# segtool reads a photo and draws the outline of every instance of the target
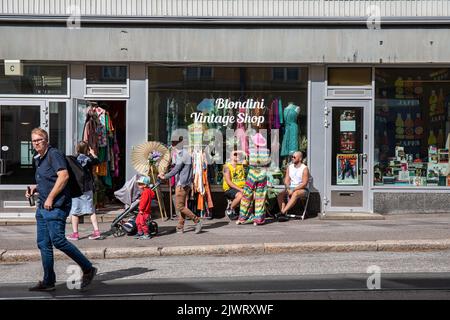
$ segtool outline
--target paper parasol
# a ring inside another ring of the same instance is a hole
[[[131,158],[132,164],[136,171],[144,175],[148,175],[150,166],[149,159],[150,154],[155,151],[161,153],[161,158],[157,163],[158,173],[164,173],[167,169],[170,163],[170,154],[169,149],[159,142],[155,141],[149,141],[142,144],[135,146],[132,151]]]

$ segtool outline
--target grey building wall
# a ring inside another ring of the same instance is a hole
[[[131,155],[133,147],[146,141],[147,141],[148,127],[148,113],[149,111],[147,107],[148,102],[147,100],[146,71],[145,64],[130,64],[130,97],[127,104],[126,115],[126,146],[124,146],[126,149],[126,180],[129,180],[136,172],[131,163]]]
[[[315,193],[312,193],[310,208],[314,210],[314,212],[321,212],[322,206],[322,200],[324,195],[325,185],[325,159],[324,155],[325,137],[325,128],[323,125],[324,118],[325,90],[325,77],[326,69],[324,65],[316,66],[312,65],[310,68],[309,74],[310,78],[309,105],[309,121],[308,125],[309,129],[308,136],[308,163],[313,181],[311,190]]]
[[[415,190],[399,192],[392,192],[380,191],[373,194],[374,198],[373,202],[374,208],[374,212],[384,214],[420,213],[422,214],[433,213],[450,213],[450,198],[448,190],[431,191],[427,192],[421,191],[413,191]]]
[[[279,26],[275,27],[261,26],[214,26],[189,27],[153,26],[126,27],[82,25],[81,29],[69,29],[62,25],[15,26],[7,25],[0,26],[0,38],[2,42],[0,49],[0,59],[76,61],[174,62],[179,63],[187,62],[258,63],[445,63],[450,62],[450,48],[448,44],[450,29],[437,27],[423,28],[416,26],[405,28],[385,28],[374,30],[363,27],[309,27]]]

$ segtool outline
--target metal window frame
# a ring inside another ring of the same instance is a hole
[[[46,99],[59,99],[70,98],[71,94],[71,90],[70,81],[71,81],[70,74],[70,63],[45,62],[41,63],[42,62],[27,61],[23,61],[23,66],[28,65],[51,66],[66,66],[67,76],[66,81],[67,93],[59,95],[48,95],[26,94],[0,94],[0,98],[16,98],[20,99],[25,98],[25,99],[29,98]]]

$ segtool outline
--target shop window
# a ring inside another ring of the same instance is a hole
[[[372,68],[348,67],[334,67],[332,68],[328,68],[328,86],[370,86],[372,83]]]
[[[66,102],[49,102],[49,136],[50,144],[65,153],[66,147]]]
[[[298,81],[299,79],[300,68],[287,67],[286,68],[282,67],[274,67],[273,70],[273,80],[276,81]]]
[[[448,151],[450,146],[450,69],[444,68],[378,68],[376,74],[375,125],[374,176],[374,184],[385,186],[436,187],[450,186]]]
[[[88,85],[99,84],[127,84],[127,66],[109,66],[91,65],[87,65],[86,68],[86,82]]]
[[[269,67],[189,67],[149,67],[149,99],[148,140],[161,142],[168,146],[172,145],[172,136],[179,128],[188,131],[187,144],[195,140],[206,151],[208,160],[208,179],[211,184],[223,184],[222,166],[229,158],[228,149],[247,151],[252,133],[260,131],[265,135],[268,147],[276,158],[269,173],[271,183],[282,184],[283,173],[292,153],[297,150],[307,151],[307,68],[297,67],[288,72],[283,68],[283,80],[289,73],[289,78],[297,81],[279,83],[272,80],[277,68]],[[204,76],[214,75],[214,81],[203,81],[200,70],[204,70]],[[235,137],[238,128],[243,130],[244,136]],[[251,104],[259,103],[260,108],[246,108]],[[193,124],[197,119],[201,124]],[[227,135],[231,130],[231,137]],[[288,117],[284,117],[285,112]]]
[[[213,77],[213,71],[212,67],[188,67],[186,68],[185,69],[185,79],[189,81],[202,80],[211,80]]]
[[[40,117],[41,109],[39,105],[0,105],[0,184],[34,184],[34,170],[32,165],[33,161],[34,150],[31,141],[31,133],[32,129],[40,126]]]
[[[67,85],[68,69],[66,65],[40,65],[24,64],[23,69],[23,76],[6,76],[5,73],[4,64],[0,64],[0,94],[7,95],[67,95],[68,91]]]

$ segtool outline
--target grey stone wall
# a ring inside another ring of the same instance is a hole
[[[450,194],[444,193],[423,193],[411,192],[399,193],[377,192],[374,195],[374,213],[387,214],[422,213],[450,213]]]

